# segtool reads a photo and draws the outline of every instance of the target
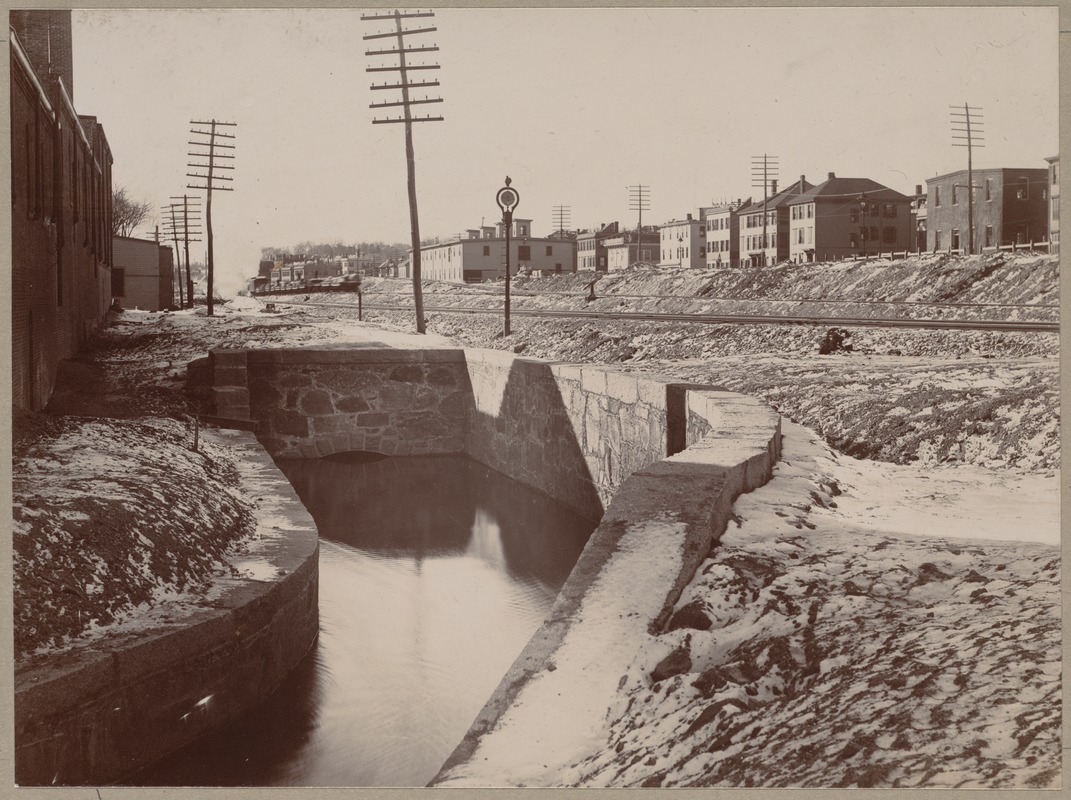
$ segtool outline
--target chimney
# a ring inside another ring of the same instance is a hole
[[[828,172],[828,179],[831,180],[835,178],[836,177],[834,172]]]
[[[777,181],[778,180],[775,179],[771,180],[771,195],[776,195],[777,193]]]
[[[916,185],[915,188],[915,194],[917,195],[921,195],[922,193],[922,186],[920,185]]]
[[[689,222],[690,221],[694,218],[693,217],[691,213],[687,213],[686,218]]]
[[[801,174],[799,181],[800,192],[803,193],[806,183],[805,175]]]
[[[70,98],[74,100],[73,80],[72,17],[70,9],[52,9],[48,10],[19,10],[11,12],[11,24],[39,78],[45,83],[51,75],[61,78]]]

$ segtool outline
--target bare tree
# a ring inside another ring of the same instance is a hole
[[[143,223],[149,215],[151,208],[149,202],[136,202],[127,197],[125,188],[118,188],[113,191],[113,214],[112,235],[127,237],[132,235],[137,227]]]

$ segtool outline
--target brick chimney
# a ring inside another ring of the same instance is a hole
[[[74,100],[73,73],[72,17],[70,9],[50,9],[46,10],[11,10],[10,15],[11,24],[31,63],[39,78],[45,82],[50,75],[61,78],[71,100]]]
[[[828,172],[828,179],[831,180],[835,178],[836,177],[834,172]]]
[[[776,178],[771,181],[771,195],[776,195],[778,190],[778,184]]]

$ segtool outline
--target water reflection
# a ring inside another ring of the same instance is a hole
[[[468,458],[436,456],[377,460],[338,458],[280,463],[315,519],[320,533],[320,637],[312,653],[268,703],[244,720],[130,781],[142,785],[422,786],[434,775],[548,610],[595,524]]]

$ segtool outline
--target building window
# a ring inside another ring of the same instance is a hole
[[[483,255],[485,256],[489,256],[490,254],[490,247],[484,244],[483,249]]]
[[[546,245],[546,256],[552,256],[552,246],[548,245],[547,247]]]
[[[1026,178],[1020,178],[1016,190],[1016,200],[1029,200],[1028,183]]]
[[[988,178],[985,181],[985,201],[992,201],[992,179]]]
[[[895,226],[885,226],[883,233],[883,242],[886,244],[895,244],[897,240],[897,232]]]
[[[940,187],[935,185],[934,190],[934,203],[935,207],[939,207],[941,205],[940,198]]]
[[[958,205],[958,193],[957,189],[958,189],[957,185],[953,184],[952,187],[952,205]]]
[[[985,241],[984,246],[987,247],[992,246],[993,234],[993,230],[992,226],[986,226],[985,231]]]
[[[1052,199],[1052,217],[1054,220],[1058,220],[1060,215],[1060,197],[1055,195]]]
[[[522,225],[519,225],[518,228],[519,228],[518,233],[519,236],[526,236],[527,234],[527,230],[526,226]]]
[[[941,250],[941,230],[935,230],[934,235],[934,250]]]
[[[848,233],[849,244],[849,248],[857,248],[857,239],[855,233]]]
[[[960,238],[958,229],[953,229],[951,233],[951,249],[956,250],[960,248]]]
[[[859,219],[859,209],[854,205],[850,207],[849,215],[850,223],[858,223]]]
[[[521,261],[531,261],[531,247],[527,245],[521,245],[518,249],[518,259]]]
[[[897,208],[895,204],[890,203],[884,205],[884,216],[887,218],[897,218]]]

